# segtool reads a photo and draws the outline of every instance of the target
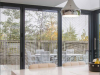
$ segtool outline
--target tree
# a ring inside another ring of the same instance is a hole
[[[42,42],[40,41],[43,40],[57,40],[57,25],[56,27],[57,23],[57,17],[56,15],[58,14],[49,12],[37,11],[27,11],[26,9],[25,14],[25,39],[28,40],[34,40]],[[5,15],[7,20],[1,22],[2,27],[1,29],[1,33],[6,34],[7,36],[7,40],[20,40],[20,12],[19,10],[11,9],[4,9],[2,13],[4,15]],[[33,21],[34,18],[34,23]]]
[[[32,33],[27,33],[26,37],[27,36],[31,35],[29,36],[31,37],[28,37],[25,39],[34,40],[39,43],[37,44],[38,48],[41,48],[41,41],[43,41],[43,40],[45,41],[49,40],[47,41],[53,40],[57,40],[57,14],[53,12],[52,14],[52,12],[38,11],[32,11],[30,12],[31,14],[30,19],[33,18],[34,19],[34,23],[32,20],[31,22],[27,24],[28,28],[30,27],[31,29],[26,30],[29,32],[30,32]],[[32,37],[32,39],[29,38]],[[33,31],[35,32],[32,32]]]
[[[14,10],[10,9],[4,9],[2,13],[3,14],[8,17],[5,17],[8,19],[3,22],[2,20],[1,25],[1,32],[3,36],[4,34],[7,35],[7,38],[5,39],[10,40],[19,40],[20,38],[20,31],[19,33],[20,29],[20,21],[19,23],[20,14],[19,10],[16,10],[12,9]]]
[[[88,36],[86,36],[86,32],[83,28],[83,30],[80,41],[88,41]]]
[[[57,18],[55,17],[57,17],[55,13],[50,13],[48,17],[49,17],[49,18],[46,23],[47,27],[43,35],[42,36],[42,40],[51,40],[49,41],[57,40]],[[52,15],[53,15],[53,16],[52,17]]]
[[[51,31],[51,32],[55,30],[56,28],[57,30],[57,27],[54,29],[51,28],[54,27],[57,23],[57,22],[56,18],[57,20],[56,16],[57,18],[56,13],[41,11],[30,11],[32,12],[28,11],[31,15],[29,18],[31,18],[26,21],[28,21],[32,18],[33,20],[34,18],[34,23],[31,19],[30,24],[29,21],[27,24],[28,28],[31,28],[29,29],[27,29],[26,32],[27,32],[26,36],[27,38],[25,39],[30,39],[31,37],[31,41],[32,40],[40,41],[41,43],[41,40],[49,40],[49,38],[45,36],[50,35],[52,34],[50,33],[46,33],[50,31]],[[27,18],[29,16],[28,14]],[[27,37],[29,36],[30,34],[30,37]],[[34,39],[33,37],[34,35]]]
[[[65,41],[77,41],[77,34],[75,32],[75,28],[71,26],[71,25],[70,23],[69,28],[67,28],[67,32],[62,34],[62,39]]]

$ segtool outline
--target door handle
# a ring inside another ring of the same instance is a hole
[[[94,38],[94,50],[96,50],[96,38]]]

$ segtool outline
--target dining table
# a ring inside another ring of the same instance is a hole
[[[71,66],[67,67],[69,66],[65,67],[58,67],[46,68],[32,69],[16,70],[12,70],[11,72],[11,75],[100,75],[100,73],[98,72],[93,72],[89,71],[89,66],[87,65],[83,65],[81,66]]]

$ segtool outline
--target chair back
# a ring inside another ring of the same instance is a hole
[[[66,62],[66,51],[62,51],[62,61],[63,63]]]
[[[57,54],[57,49],[54,49],[54,54]]]
[[[43,51],[45,52],[41,52],[41,58],[43,62],[48,61],[49,63],[50,59],[50,52],[48,51]]]
[[[85,65],[87,64],[83,61],[79,61],[79,65]]]
[[[29,66],[29,69],[37,69],[38,68],[38,64],[33,64]]]
[[[66,54],[74,54],[74,49],[66,49]]]
[[[68,63],[64,63],[63,66],[64,67],[71,66],[71,62],[66,62]]]
[[[87,57],[89,53],[89,50],[86,50],[85,53]]]
[[[44,49],[37,49],[36,52],[36,54],[41,54],[41,52],[44,52]]]
[[[26,51],[27,56],[27,60],[28,62],[32,62],[31,53],[30,51]]]
[[[44,63],[40,64],[33,64],[29,66],[29,69],[33,69],[46,68],[55,68],[56,66],[56,64],[54,63]]]
[[[56,67],[56,64],[54,63],[48,63],[48,67]]]
[[[79,62],[71,62],[71,66],[79,66]]]
[[[48,68],[48,63],[43,63],[45,64],[38,64],[38,67],[41,68]]]

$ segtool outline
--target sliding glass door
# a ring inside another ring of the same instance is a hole
[[[28,66],[32,64],[45,63],[56,63],[57,65],[57,51],[58,53],[57,45],[58,47],[57,40],[58,36],[57,35],[58,31],[57,33],[58,30],[56,29],[58,28],[57,19],[58,15],[57,17],[57,12],[55,11],[47,10],[43,10],[39,11],[38,9],[33,9],[29,10],[31,9],[27,10],[29,9],[25,10],[25,49],[26,53],[25,56],[26,68],[28,68]]]
[[[20,69],[20,10],[17,8],[18,9],[10,7],[9,8],[5,7],[7,8],[0,8],[0,61],[1,71],[1,75],[5,75],[6,71],[9,71],[9,74],[7,75],[10,75],[10,71],[16,69]]]
[[[62,17],[60,12],[61,10],[60,8],[39,6],[30,5],[26,5],[7,3],[1,3],[0,14],[0,61],[1,71],[3,75],[4,75],[4,71],[12,70],[16,69],[20,69],[28,68],[30,64],[49,63],[54,63],[58,65],[56,66],[61,66],[62,64],[62,63],[74,61],[86,61],[84,62],[88,63],[89,46],[91,42],[88,40],[92,35],[92,30],[89,33],[90,36],[88,36],[89,26],[89,21],[91,11],[90,13],[89,11],[89,15],[81,15],[80,17],[72,18],[68,18]],[[90,24],[90,29],[92,29],[91,27],[91,25]],[[86,14],[88,12],[87,10]],[[25,56],[25,60],[24,58]],[[59,60],[59,64],[58,62]]]
[[[88,15],[80,15],[82,16],[71,18],[73,17],[62,17],[62,63],[76,61],[85,61],[87,64],[89,59],[88,57],[89,51],[89,45],[88,38],[89,40],[88,32],[89,34],[88,30],[89,31],[88,29],[89,25],[88,21],[89,23],[89,19]],[[66,53],[66,57],[65,55]]]

